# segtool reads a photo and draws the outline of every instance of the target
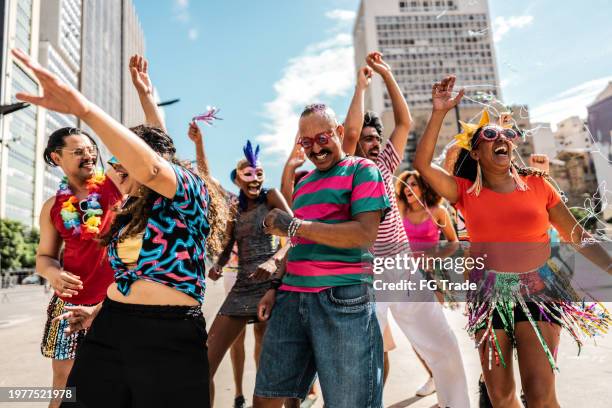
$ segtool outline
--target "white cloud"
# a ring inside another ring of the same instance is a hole
[[[512,29],[518,28],[522,28],[529,25],[533,22],[534,17],[531,15],[523,15],[521,16],[516,16],[506,17],[500,16],[496,17],[493,23],[493,38],[495,42],[501,41],[504,36]]]
[[[586,107],[591,104],[599,93],[603,91],[608,83],[612,80],[612,76],[609,76],[585,82],[564,91],[547,101],[531,110],[530,113],[533,121],[546,122],[550,123],[555,127],[557,123],[571,116],[578,116],[584,119],[587,115]]]
[[[349,22],[353,22],[356,16],[356,12],[351,10],[335,9],[336,10],[332,10],[325,13],[325,17],[329,18],[330,19]]]
[[[345,95],[353,88],[355,78],[352,39],[347,32],[336,33],[319,42],[308,45],[301,54],[289,60],[284,68],[282,77],[273,85],[276,95],[275,99],[266,103],[264,107],[264,116],[268,122],[264,124],[264,132],[255,138],[261,143],[265,154],[277,154],[280,160],[284,160],[286,156],[291,150],[297,129],[299,116],[304,106],[311,103],[321,102],[326,103],[332,98]],[[326,13],[326,17],[336,21],[336,27],[345,26],[348,21],[349,13],[342,10],[334,10]],[[337,112],[341,118],[344,112]],[[356,14],[351,12],[352,18]],[[344,109],[348,107],[338,107]]]
[[[352,38],[349,34],[341,33],[334,36],[324,40],[318,43],[312,44],[307,47],[304,52],[305,54],[314,53],[328,49],[341,46],[352,46]]]
[[[199,37],[199,32],[197,27],[193,26],[193,24],[189,24],[191,20],[191,14],[189,6],[190,6],[189,0],[174,0],[173,8],[173,12],[174,18],[180,22],[185,25],[191,25],[187,32],[187,36],[189,40],[194,41]]]
[[[190,19],[189,4],[189,0],[175,0],[173,10],[174,17],[178,20],[186,24]]]

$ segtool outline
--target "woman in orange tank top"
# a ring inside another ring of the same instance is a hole
[[[550,246],[547,231],[552,223],[565,241],[600,268],[611,274],[611,256],[577,222],[550,183],[547,174],[535,169],[519,168],[512,160],[518,131],[505,124],[491,124],[486,110],[478,125],[462,123],[464,131],[455,138],[462,149],[455,163],[453,175],[432,164],[437,138],[446,113],[457,105],[463,96],[463,90],[453,95],[454,77],[447,77],[432,88],[433,113],[417,149],[414,166],[435,191],[457,207],[464,216],[471,243],[470,257],[485,257],[484,268],[470,272],[470,281],[478,283],[478,289],[468,296],[468,331],[475,336],[488,392],[494,406],[517,408],[521,406],[516,397],[512,364],[512,347],[516,344],[522,384],[528,405],[558,407],[555,386],[556,355],[561,328],[566,328],[580,346],[583,335],[590,337],[605,332],[610,324],[609,314],[601,305],[582,303],[554,262],[550,260]]]

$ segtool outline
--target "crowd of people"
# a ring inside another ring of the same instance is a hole
[[[249,141],[229,178],[239,191],[237,196],[226,190],[210,172],[201,131],[195,121],[189,122],[187,135],[194,143],[196,166],[180,161],[153,97],[146,59],[136,54],[128,66],[145,115],[145,123],[128,129],[18,49],[13,55],[37,76],[43,95],[16,94],[18,99],[80,118],[113,155],[102,173],[96,140],[82,128],[62,128],[51,134],[43,156],[48,165],[59,167],[66,174],[55,195],[44,203],[40,217],[41,234],[36,269],[54,288],[40,350],[52,361],[54,388],[76,387],[76,401],[52,400],[50,407],[213,407],[214,377],[223,358],[230,349],[235,385],[235,407],[246,407],[242,386],[245,359],[244,332],[253,323],[257,371],[253,407],[310,407],[320,397],[328,408],[382,407],[383,387],[391,367],[388,352],[395,347],[387,319],[390,312],[429,375],[416,395],[436,394],[439,407],[469,408],[468,382],[457,340],[442,311],[449,297],[442,291],[403,292],[400,299],[375,298],[373,259],[401,256],[456,256],[460,239],[469,242],[470,257],[486,254],[486,266],[467,271],[464,278],[478,285],[464,300],[468,332],[473,336],[482,367],[480,407],[520,407],[513,370],[513,352],[516,348],[524,403],[530,407],[559,407],[554,385],[561,328],[577,341],[606,332],[611,316],[601,304],[581,302],[550,255],[550,231],[555,230],[562,239],[604,271],[612,273],[610,254],[579,225],[560,197],[544,167],[520,167],[514,157],[520,132],[504,115],[493,121],[485,108],[479,124],[462,124],[465,130],[454,140],[454,151],[440,167],[432,161],[443,119],[463,99],[464,91],[454,92],[455,77],[449,76],[432,86],[432,114],[418,145],[413,169],[397,174],[412,124],[409,108],[389,66],[379,52],[371,52],[357,75],[355,91],[343,125],[328,105],[311,103],[301,112],[295,144],[283,170],[280,189],[265,188],[265,172],[257,148]],[[378,114],[364,111],[364,96],[375,74],[381,77],[392,104],[394,126],[387,138]],[[206,273],[211,280],[225,279],[226,297],[207,333],[202,311]],[[391,283],[406,278],[406,270],[388,268],[379,278]],[[425,268],[407,279],[435,280],[441,271]],[[314,169],[299,170],[309,159]],[[440,239],[451,246],[440,249]]]

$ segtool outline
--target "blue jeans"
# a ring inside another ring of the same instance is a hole
[[[372,289],[370,285],[359,284],[332,288],[316,293],[279,291],[264,337],[254,393],[258,396],[272,398],[304,398],[318,373],[326,408],[382,408],[383,341],[374,309]]]

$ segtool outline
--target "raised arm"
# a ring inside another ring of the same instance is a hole
[[[209,177],[210,175],[209,167],[205,151],[202,132],[195,121],[192,121],[189,125],[188,136],[190,140],[194,143],[196,154],[196,158],[197,168],[200,175],[204,177]]]
[[[292,151],[283,169],[281,180],[281,193],[286,202],[288,207],[291,207],[294,189],[295,171],[305,163],[305,153],[302,147],[297,142],[297,135],[296,137],[296,142]]]
[[[145,117],[145,121],[147,125],[158,127],[166,131],[166,129],[164,121],[158,106],[154,99],[153,88],[148,72],[148,63],[145,58],[135,53],[130,59],[129,67],[133,85],[137,91]]]
[[[440,83],[435,83],[432,88],[432,94],[433,108],[432,113],[424,133],[417,147],[414,162],[414,167],[438,194],[445,198],[453,204],[457,201],[457,187],[455,179],[443,169],[437,166],[432,163],[434,153],[439,134],[444,118],[449,110],[454,108],[460,101],[464,93],[463,89],[454,97],[451,96],[455,81],[454,75],[446,78]]]
[[[13,50],[14,56],[29,68],[37,78],[43,92],[43,96],[37,96],[24,93],[17,93],[16,97],[20,100],[28,102],[60,113],[73,114],[90,126],[112,153],[126,169],[131,177],[167,198],[173,198],[176,192],[177,180],[174,171],[169,162],[160,156],[148,146],[145,142],[84,97],[80,92],[59,80],[55,75],[41,66],[20,50]]]
[[[345,129],[343,143],[342,147],[344,152],[350,155],[354,155],[361,134],[364,117],[364,102],[365,92],[371,81],[372,69],[366,66],[359,69],[357,76],[357,83],[355,87],[355,90],[344,125]]]
[[[391,100],[395,126],[390,136],[390,141],[394,146],[401,160],[403,159],[404,152],[408,137],[409,132],[412,125],[412,118],[405,99],[399,86],[394,77],[390,66],[383,60],[381,52],[372,52],[367,56],[366,61],[368,65],[383,78],[387,91]]]
[[[548,174],[550,173],[550,160],[547,154],[531,154],[529,160],[529,166],[536,168],[545,172]]]

